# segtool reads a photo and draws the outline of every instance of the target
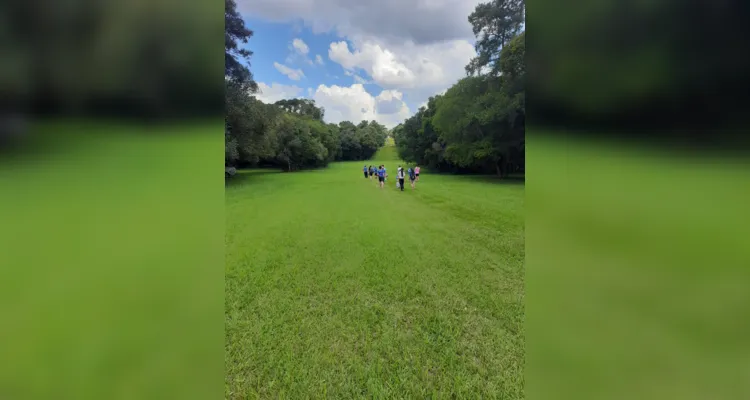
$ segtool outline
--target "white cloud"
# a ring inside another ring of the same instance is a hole
[[[274,61],[274,67],[281,73],[285,75],[290,79],[297,81],[304,77],[304,72],[300,69],[294,69],[287,66]]]
[[[409,41],[420,44],[426,44],[455,39],[470,39],[474,36],[467,18],[476,5],[487,0],[383,0],[376,2],[366,2],[346,0],[238,0],[238,9],[242,14],[277,21],[293,22],[301,20],[316,33],[326,32],[334,30],[342,37],[368,36],[381,38],[392,44],[397,44]]]
[[[410,110],[404,102],[402,93],[395,90],[384,90],[378,96],[374,97],[367,92],[362,84],[354,84],[349,87],[319,85],[312,96],[317,105],[325,108],[325,121],[336,123],[346,120],[356,123],[363,120],[375,120],[389,128],[393,127],[409,116]]]
[[[376,98],[376,111],[380,114],[393,114],[398,112],[402,109],[404,104],[403,99],[403,94],[395,90],[383,90]]]
[[[298,61],[307,63],[309,65],[314,65],[314,62],[308,57],[309,49],[308,45],[300,38],[295,38],[289,45],[290,52],[285,61],[288,64],[294,64]]]
[[[285,85],[277,83],[272,83],[270,86],[262,82],[258,82],[260,93],[255,94],[256,97],[263,102],[270,104],[283,99],[298,98],[302,92],[302,88],[292,85]]]
[[[292,45],[295,50],[300,54],[304,55],[308,54],[309,50],[309,48],[305,42],[302,39],[296,38],[292,41]]]
[[[320,54],[318,54],[317,56],[316,54],[315,60],[317,64],[322,65],[324,64],[324,62]]]
[[[417,45],[410,43],[388,46],[373,39],[353,43],[352,50],[345,41],[331,43],[329,50],[329,58],[343,67],[348,75],[353,75],[356,70],[363,71],[372,78],[373,82],[387,89],[397,89],[405,93],[410,100],[417,103],[426,100],[429,96],[444,90],[465,75],[465,66],[475,54],[474,46],[464,39],[426,45]]]
[[[402,63],[396,60],[396,55],[374,43],[364,43],[362,50],[349,51],[348,44],[344,41],[335,43],[331,43],[329,50],[329,58],[333,61],[339,63],[346,71],[351,71],[357,68],[364,70],[378,83],[384,86],[391,87],[410,87],[416,79],[416,76]]]
[[[473,45],[474,37],[471,26],[467,18],[477,5],[488,0],[382,0],[378,2],[366,2],[346,0],[238,0],[239,12],[269,20],[297,23],[301,22],[315,33],[334,31],[344,40],[331,43],[328,50],[329,59],[343,67],[347,76],[351,76],[355,84],[370,83],[387,90],[397,90],[404,94],[404,100],[412,106],[426,101],[430,96],[443,91],[465,75],[464,67],[475,54]],[[294,48],[290,47],[292,55],[286,65],[301,66],[301,57],[310,65],[320,62],[308,52],[301,56]]]

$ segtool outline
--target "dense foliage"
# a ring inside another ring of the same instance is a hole
[[[362,160],[370,158],[378,148],[384,145],[388,129],[374,121],[362,121],[357,126],[347,120],[338,124],[325,123],[322,119],[325,110],[316,106],[314,100],[306,99],[282,100],[274,104],[265,104],[240,86],[227,81],[226,96],[225,165],[242,167],[262,165],[267,166],[277,166],[289,171],[326,166],[330,162],[336,160]]]
[[[518,33],[523,22],[524,2],[515,0],[496,0],[489,3],[479,5],[469,18],[478,37],[477,45],[478,55],[467,67],[467,72],[475,74],[461,79],[443,94],[430,98],[427,105],[394,129],[394,138],[400,155],[403,159],[440,170],[471,172],[493,172],[502,177],[510,173],[523,172],[525,165],[525,32]]]

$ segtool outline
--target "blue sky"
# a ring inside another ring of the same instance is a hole
[[[254,55],[251,60],[251,69],[256,79],[261,82],[274,82],[308,88],[316,88],[321,84],[329,86],[334,85],[349,85],[357,83],[352,75],[348,75],[342,66],[328,58],[328,51],[330,43],[344,41],[351,45],[346,39],[330,32],[315,34],[300,21],[282,23],[246,18],[245,22],[254,32],[253,36],[245,47],[253,51]],[[294,69],[301,69],[305,77],[294,81],[274,67],[274,63],[279,63]],[[308,47],[309,51],[305,57],[292,46],[295,39],[299,39]],[[371,83],[364,86],[366,91],[375,97],[381,90],[379,86]],[[316,56],[320,56],[323,65],[316,61]],[[306,89],[303,94],[308,98]]]
[[[411,115],[431,96],[444,91],[464,75],[463,67],[474,55],[473,45],[474,41],[467,18],[477,1],[471,0],[429,0],[427,6],[424,0],[381,0],[378,4],[341,0],[238,0],[239,11],[254,34],[245,47],[253,51],[250,68],[262,91],[257,97],[266,102],[273,102],[283,98],[304,97],[311,98],[326,109],[326,121],[335,123],[345,120],[375,119],[391,128]]]

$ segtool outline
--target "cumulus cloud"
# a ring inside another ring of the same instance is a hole
[[[314,62],[308,57],[309,49],[308,45],[300,38],[295,38],[289,45],[290,52],[285,61],[288,64],[295,64],[297,61],[306,63],[310,65],[314,65]]]
[[[376,109],[377,113],[382,114],[393,114],[399,112],[402,108],[404,104],[403,100],[403,96],[400,92],[393,90],[384,90],[375,98],[376,102]]]
[[[410,112],[409,108],[402,100],[403,95],[399,92],[394,90],[385,90],[375,97],[368,93],[362,84],[354,84],[348,87],[335,85],[329,86],[319,85],[312,96],[316,104],[325,108],[325,118],[327,122],[337,123],[347,120],[357,123],[362,120],[375,120],[389,128],[393,127],[409,116]]]
[[[238,6],[241,13],[274,21],[296,23],[300,21],[316,33],[335,32],[344,40],[331,43],[328,50],[328,59],[340,65],[356,84],[373,83],[386,90],[397,90],[404,94],[404,99],[408,104],[416,105],[426,101],[431,96],[444,90],[465,75],[464,67],[475,54],[473,45],[474,35],[467,17],[482,0],[382,0],[378,2],[366,2],[346,0],[238,0]],[[308,64],[314,64],[318,59],[305,57]],[[298,54],[293,52],[291,56],[299,58]]]
[[[347,42],[342,41],[335,43],[331,43],[329,50],[329,58],[333,61],[338,63],[345,69],[350,71],[356,68],[362,69],[370,75],[377,83],[387,87],[410,87],[416,79],[415,74],[401,62],[398,61],[394,53],[381,47],[380,45],[368,42],[363,44],[363,48],[360,50],[350,51]]]
[[[430,96],[444,90],[465,75],[465,66],[475,54],[474,46],[464,39],[419,46],[412,43],[404,43],[386,48],[384,43],[378,43],[375,39],[352,43],[351,49],[346,41],[330,43],[329,58],[343,67],[348,75],[353,75],[356,70],[364,71],[375,83],[386,89],[397,89],[407,94],[410,100],[417,103],[425,100]]]
[[[302,39],[296,38],[292,41],[292,45],[295,50],[300,54],[304,55],[308,54],[309,50],[309,48],[305,42]]]
[[[274,62],[274,67],[281,73],[285,75],[290,79],[297,81],[304,77],[304,72],[300,69],[294,69],[282,64],[278,63],[279,62]]]
[[[255,94],[256,98],[265,103],[271,104],[279,100],[299,97],[302,92],[302,88],[294,85],[285,85],[277,83],[272,83],[270,86],[262,82],[258,82],[258,86],[260,90],[260,93]]]
[[[487,0],[383,0],[376,2],[366,2],[346,0],[237,0],[239,11],[244,14],[280,22],[287,22],[301,20],[316,33],[335,31],[342,37],[377,37],[394,44],[410,41],[419,44],[426,44],[455,39],[470,39],[474,36],[466,17],[472,12],[476,5]]]

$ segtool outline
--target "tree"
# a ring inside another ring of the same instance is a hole
[[[448,89],[444,95],[430,98],[426,107],[421,107],[416,113],[392,130],[400,157],[405,160],[418,163],[441,170],[450,170],[458,172],[494,172],[501,178],[514,171],[522,171],[525,160],[525,32],[511,38],[501,37],[502,44],[497,56],[493,55],[491,69],[497,73],[467,76]],[[503,26],[507,13],[496,13],[497,22],[487,19],[483,23],[496,26]],[[480,11],[486,12],[493,2],[479,7],[474,16]]]
[[[429,99],[426,107],[421,107],[414,116],[410,117],[394,129],[394,137],[400,157],[408,162],[412,162],[438,169],[446,169],[451,167],[444,157],[445,145],[444,141],[440,138],[432,120],[438,107],[438,102],[441,96],[434,96]]]
[[[524,127],[516,125],[519,107],[516,97],[508,95],[503,85],[504,77],[472,77],[464,78],[448,90],[441,99],[432,122],[439,132],[442,140],[447,143],[445,150],[445,157],[460,167],[493,168],[500,177],[505,176],[511,167],[511,155],[524,141]]]
[[[248,40],[254,33],[246,27],[244,21],[236,8],[236,4],[235,0],[225,0],[225,79],[244,90],[254,93],[258,90],[258,86],[253,79],[253,75],[247,67],[240,62],[243,60],[249,62],[252,53],[251,51],[240,47],[240,44],[246,44]]]
[[[238,156],[225,158],[225,162],[233,163],[238,161],[242,164],[256,164],[260,159],[273,156],[273,145],[268,139],[267,135],[274,123],[278,112],[275,107],[263,103],[248,94],[241,86],[226,82],[226,101],[225,134],[236,149]]]
[[[522,30],[525,14],[525,0],[493,0],[489,2],[477,5],[474,12],[467,18],[472,25],[474,34],[478,38],[475,47],[478,54],[466,67],[467,74],[483,74],[483,70],[487,69],[490,76],[499,76],[501,69],[499,64],[501,49]]]
[[[288,112],[308,116],[316,120],[322,121],[323,119],[325,110],[321,107],[317,107],[314,100],[310,99],[284,99],[273,103]]]
[[[344,121],[339,124],[340,136],[341,160],[357,160],[361,158],[362,152],[362,147],[356,135],[357,129],[350,121]]]

